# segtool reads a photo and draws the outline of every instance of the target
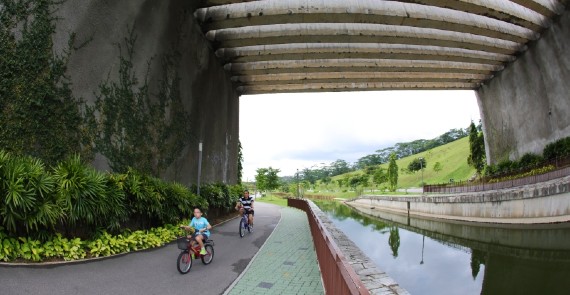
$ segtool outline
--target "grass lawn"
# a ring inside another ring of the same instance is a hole
[[[266,196],[258,198],[255,199],[256,202],[260,202],[273,204],[285,207],[287,207],[287,200],[284,198],[278,196],[272,195],[266,195]]]

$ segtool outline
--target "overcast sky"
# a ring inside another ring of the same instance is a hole
[[[352,164],[362,157],[399,142],[405,142],[421,139],[432,139],[454,128],[466,128],[472,120],[478,123],[480,115],[474,91],[367,91],[359,92],[248,95],[240,96],[240,138],[243,148],[244,162],[243,181],[252,181],[258,168],[274,167],[281,170],[278,176],[291,176],[299,169],[327,165],[340,158]]]

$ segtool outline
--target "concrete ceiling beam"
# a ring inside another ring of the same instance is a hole
[[[487,74],[502,70],[504,66],[498,65],[490,65],[455,62],[395,60],[365,59],[329,59],[327,60],[297,60],[275,61],[243,63],[230,63],[225,65],[224,69],[230,72],[234,75],[246,75],[265,74],[288,73],[315,72],[340,72],[344,71],[349,72],[455,72]]]
[[[260,0],[199,0],[202,1],[201,7],[208,7],[224,5],[240,3],[251,2],[262,1]]]
[[[481,83],[479,82],[492,78],[493,75],[461,73],[441,73],[419,72],[323,72],[321,73],[298,73],[276,74],[262,75],[240,76],[233,76],[231,80],[240,85],[264,85],[287,84],[296,84],[302,81],[305,83],[321,83],[358,82],[358,83],[367,82],[460,82]]]
[[[199,9],[194,13],[206,31],[212,30],[251,26],[292,23],[362,23],[392,25],[439,29],[479,35],[522,43],[539,38],[538,34],[532,30],[509,23],[486,17],[460,11],[416,4],[402,3],[395,1],[351,0],[319,0],[315,1],[299,0],[281,0],[244,3],[240,5],[220,6],[207,9]]]
[[[261,45],[297,43],[309,43],[315,40],[326,43],[370,43],[403,44],[447,47],[451,47],[505,54],[512,54],[526,50],[526,45],[510,41],[470,34],[453,32],[434,29],[429,29],[388,25],[336,23],[320,23],[318,24],[287,24],[237,28],[209,31],[205,36],[220,48],[225,48]]]
[[[307,92],[326,92],[349,91],[382,90],[432,90],[455,89],[476,89],[481,85],[477,83],[447,82],[418,82],[414,83],[406,82],[377,82],[375,83],[327,83],[271,85],[245,86],[240,86],[235,89],[242,94],[253,94]]]
[[[516,57],[509,55],[470,50],[459,48],[454,48],[431,46],[425,46],[394,44],[362,43],[295,43],[293,44],[280,44],[231,48],[221,48],[216,51],[216,55],[223,60],[230,62],[245,62],[279,60],[326,59],[335,59],[340,56],[344,58],[395,59],[410,59],[451,61],[492,64],[499,64],[514,61]]]
[[[432,8],[444,8],[459,11],[503,21],[527,28],[537,32],[550,26],[550,19],[542,13],[552,10],[544,7],[554,6],[556,10],[560,9],[557,3],[565,3],[567,0],[544,0],[544,2],[556,2],[553,4],[535,4],[529,2],[538,2],[540,1],[526,0],[501,1],[495,0],[456,0],[452,1],[446,0],[400,0],[396,1],[385,1],[390,2],[420,4]],[[220,5],[211,8],[222,8],[226,6],[229,8],[244,4],[239,2],[253,2],[259,5],[268,5],[269,0],[263,1],[236,1],[226,0],[233,2],[228,5]],[[310,7],[314,0],[307,0],[305,7]],[[284,0],[274,0],[278,2]]]
[[[564,5],[558,0],[510,0],[510,1],[537,12],[545,16],[550,18],[556,15],[561,14],[564,10]]]
[[[550,19],[535,11],[517,4],[513,2],[504,0],[456,0],[452,1],[446,0],[398,0],[398,2],[415,3],[431,6],[447,8],[474,14],[485,16],[517,25],[528,28],[534,31],[539,31],[550,26]]]

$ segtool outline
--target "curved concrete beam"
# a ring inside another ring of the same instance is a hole
[[[425,61],[395,60],[365,59],[329,59],[327,60],[307,60],[297,61],[293,60],[241,63],[230,63],[225,65],[224,69],[235,75],[254,74],[290,73],[309,72],[331,72],[340,71],[375,72],[387,71],[398,72],[454,72],[469,73],[490,74],[503,69],[503,66],[497,65],[473,64],[469,63],[453,62]]]
[[[238,3],[251,2],[262,1],[260,0],[205,0],[202,1],[205,2],[202,6],[203,7],[207,7],[232,4]]]
[[[344,0],[309,1],[305,0],[283,0],[279,1],[265,1],[244,3],[240,5],[222,6],[205,9],[200,9],[195,12],[196,18],[203,23],[204,30],[211,30],[250,26],[292,23],[361,23],[395,25],[439,29],[479,35],[522,43],[539,38],[538,34],[532,30],[502,21],[460,11],[416,4],[401,3],[396,1],[357,0],[348,1]]]
[[[239,86],[236,90],[242,94],[284,93],[303,92],[326,92],[349,91],[382,90],[421,90],[464,89],[475,89],[479,87],[478,83],[444,82],[418,82],[414,83],[406,82],[380,82],[376,83],[325,83],[303,84],[270,85],[248,86]]]
[[[297,43],[309,43],[318,40],[325,43],[378,43],[424,45],[433,46],[452,47],[506,54],[513,54],[519,51],[524,51],[527,46],[515,42],[468,34],[440,30],[388,25],[336,23],[316,24],[287,24],[225,29],[207,32],[206,36],[209,40],[217,43],[221,47],[237,47],[259,45]]]
[[[318,73],[296,73],[276,74],[262,75],[240,76],[232,76],[232,81],[241,85],[265,85],[288,84],[297,84],[301,81],[308,83],[328,83],[365,82],[464,82],[477,83],[492,78],[493,75],[461,73],[440,73],[418,72],[322,72]]]
[[[550,25],[551,21],[546,17],[537,12],[507,0],[455,0],[451,1],[447,0],[397,0],[400,2],[409,2],[438,7],[448,8],[474,14],[485,16],[528,28],[534,31],[540,31]]]
[[[550,18],[555,15],[561,14],[564,10],[564,5],[556,0],[509,0],[512,2],[516,3],[529,9],[537,12],[541,14]]]
[[[216,55],[223,60],[235,62],[246,62],[276,60],[329,59],[335,59],[341,56],[345,58],[397,59],[422,60],[436,60],[491,64],[499,64],[514,61],[515,57],[510,55],[469,50],[460,48],[454,48],[431,46],[425,46],[394,44],[366,43],[296,43],[292,44],[280,44],[242,47],[234,48],[221,48],[216,51]]]

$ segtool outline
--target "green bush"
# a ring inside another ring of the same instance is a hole
[[[58,164],[53,173],[58,186],[58,194],[61,201],[66,216],[65,221],[68,228],[86,227],[93,230],[98,227],[117,227],[119,220],[125,220],[124,194],[116,193],[114,187],[108,188],[109,184],[113,185],[108,176],[91,168],[82,162],[79,156],[74,156]]]
[[[519,169],[523,169],[531,167],[534,167],[538,165],[545,160],[539,155],[534,154],[530,153],[525,153],[518,161],[518,165]]]
[[[496,178],[492,178],[487,182],[492,183],[501,182],[511,180],[522,178],[530,176],[538,175],[542,174],[555,170],[555,168],[553,165],[549,165],[544,167],[538,168],[536,168],[524,173],[515,174]]]
[[[207,184],[202,187],[202,196],[197,196],[188,188],[178,183],[168,183],[130,169],[125,174],[113,174],[98,172],[81,161],[80,156],[74,156],[57,164],[54,169],[46,169],[41,161],[30,157],[14,156],[0,149],[0,261],[42,261],[46,259],[74,260],[89,257],[105,256],[164,245],[183,233],[178,227],[170,224],[187,224],[195,206],[214,213],[228,212],[243,193],[242,185]]]
[[[168,183],[130,169],[125,174],[112,174],[99,172],[82,162],[80,156],[74,156],[57,164],[54,169],[46,169],[41,161],[30,157],[19,157],[0,150],[0,224],[10,236],[22,236],[47,241],[59,233],[66,237],[77,237],[88,238],[104,229],[111,234],[118,233],[120,229],[142,230],[167,224],[175,224],[191,216],[194,207],[199,207],[213,216],[226,213],[232,209],[243,190],[241,185],[228,186],[220,183],[203,185],[202,196],[195,195],[190,189],[179,183]],[[49,249],[49,254],[58,249]]]
[[[2,227],[0,227],[0,261],[16,261],[21,260],[37,262],[43,261],[47,259],[64,260],[68,261],[82,259],[86,257],[93,257],[108,256],[133,251],[161,246],[174,240],[184,232],[174,225],[167,224],[163,227],[152,228],[148,231],[140,230],[133,232],[127,231],[117,235],[112,235],[105,231],[101,231],[96,237],[90,240],[82,240],[79,238],[69,239],[65,238],[60,234],[56,234],[52,238],[45,242],[23,237],[16,238],[10,237],[4,232]],[[186,224],[187,220],[181,223]]]
[[[547,145],[546,146],[543,151],[543,155],[544,159],[548,160],[552,160],[557,158],[564,157],[570,155],[570,137],[565,137]]]
[[[54,177],[46,171],[44,165],[38,160],[28,157],[13,156],[6,152],[0,150],[0,223],[13,233],[28,234],[47,229],[52,229],[60,219],[64,217],[64,213],[59,197],[56,193],[56,182]]]
[[[244,188],[240,185],[236,185],[230,186],[220,183],[215,183],[211,184],[205,184],[200,187],[200,196],[204,198],[207,202],[210,208],[200,207],[200,208],[210,215],[214,215],[223,214],[230,212],[234,207],[236,203],[240,196],[242,196]],[[197,187],[193,186],[193,191]]]

